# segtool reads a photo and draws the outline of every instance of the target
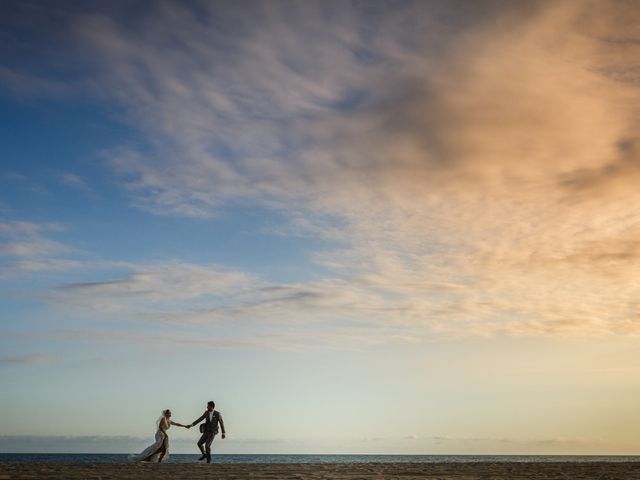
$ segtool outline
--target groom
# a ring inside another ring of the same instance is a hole
[[[202,460],[206,458],[207,463],[211,463],[211,445],[218,432],[218,424],[219,424],[223,439],[226,437],[224,423],[220,412],[215,410],[215,404],[212,400],[207,403],[207,409],[202,416],[195,420],[191,425],[192,427],[205,420],[205,424],[199,428],[202,433],[202,435],[197,443],[202,455],[198,460]]]

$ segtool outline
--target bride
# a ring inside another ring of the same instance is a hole
[[[171,418],[172,412],[168,409],[162,411],[162,414],[156,422],[157,426],[157,430],[155,436],[155,442],[138,455],[132,455],[129,457],[131,461],[142,462],[159,462],[166,461],[169,457],[169,444],[167,432],[171,425],[190,428],[190,425],[184,425],[172,421]]]

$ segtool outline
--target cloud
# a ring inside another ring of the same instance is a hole
[[[174,269],[187,277],[183,285],[171,267],[156,272],[138,265],[129,276],[112,281],[71,285],[54,293],[75,302],[156,315],[167,322],[185,323],[235,318],[289,319],[397,330],[398,335],[418,339],[429,332],[450,335],[590,335],[637,334],[640,330],[634,274],[638,267],[638,128],[636,111],[640,95],[638,76],[637,8],[625,2],[520,2],[516,5],[489,1],[472,5],[454,2],[404,3],[392,9],[379,2],[366,7],[328,2],[297,4],[203,5],[196,10],[187,4],[165,3],[126,23],[107,10],[77,15],[72,31],[86,47],[100,88],[126,110],[126,120],[145,136],[141,145],[125,144],[104,152],[108,164],[135,206],[156,214],[205,218],[220,215],[233,205],[276,209],[290,221],[278,229],[280,234],[307,233],[341,246],[316,252],[313,259],[330,274],[306,284],[269,285],[253,279],[231,285],[224,299],[206,294],[219,272],[176,265]],[[152,313],[143,303],[170,298]],[[204,278],[202,291],[195,285],[197,276]]]
[[[43,231],[59,231],[64,228],[62,225],[54,223],[48,223],[38,224],[30,222],[20,221],[2,221],[0,224],[0,234],[7,236],[15,236],[32,234],[36,234]]]
[[[58,175],[58,178],[61,183],[67,186],[86,192],[91,190],[85,179],[80,175],[69,172],[65,172]]]
[[[28,180],[28,177],[24,175],[17,172],[9,171],[3,171],[0,175],[0,179],[2,179],[2,181],[11,182],[24,182]]]
[[[52,231],[58,231],[63,228],[58,224],[38,224],[29,222],[15,221],[2,221],[0,225],[0,256],[12,258],[22,261],[37,260],[41,260],[60,253],[64,253],[70,251],[69,247],[58,242],[45,237],[43,232]]]
[[[58,435],[0,435],[0,449],[4,452],[35,453],[46,453],[50,452],[61,453],[81,453],[94,454],[98,452],[116,452],[131,453],[142,450],[149,442],[148,438],[124,435],[114,436],[106,436],[92,435],[80,436]],[[171,439],[180,443],[182,439]]]
[[[471,449],[479,452],[494,451],[502,452],[507,451],[519,452],[530,455],[534,452],[547,451],[545,452],[571,451],[575,448],[577,452],[592,451],[602,451],[611,446],[611,442],[602,438],[570,437],[531,438],[521,437],[466,437],[444,436],[432,436],[427,438],[435,445],[464,450]]]
[[[81,453],[97,455],[101,453],[115,454],[141,452],[150,442],[152,437],[148,436],[122,435],[0,435],[0,449],[3,453],[7,452],[30,453],[69,453],[76,454]],[[298,445],[300,441],[276,438],[252,438],[234,437],[232,443],[242,451],[244,447],[248,449],[261,448],[272,446],[283,446]],[[180,454],[189,454],[194,455],[193,450],[197,437],[181,437],[174,434],[171,439],[172,445],[172,452]],[[245,453],[253,453],[252,449]]]
[[[109,322],[111,331],[66,331],[53,334],[76,339],[159,344],[168,343],[206,348],[269,348],[293,350],[330,347],[344,349],[364,348],[387,343],[414,343],[422,341],[410,324],[390,324],[386,317],[390,311],[384,300],[371,295],[366,289],[348,282],[322,280],[317,282],[283,284],[270,282],[241,272],[228,270],[215,265],[199,265],[177,262],[119,265],[129,271],[116,278],[95,282],[81,282],[58,287],[50,291],[49,299],[52,304],[72,314],[86,314]],[[218,325],[214,339],[192,334],[190,330],[201,325]],[[153,334],[131,330],[134,325],[145,328],[152,324],[157,331]],[[121,331],[113,324],[117,321],[131,324],[127,331]]]
[[[48,272],[90,271],[94,273],[101,271],[127,268],[132,264],[124,261],[88,258],[87,252],[82,251],[72,245],[55,240],[50,237],[66,230],[65,226],[59,223],[51,222],[42,222],[38,223],[14,220],[0,220],[0,276],[7,277],[18,275],[36,275]]]
[[[37,238],[33,236],[30,239],[19,242],[12,242],[6,243],[0,246],[0,255],[4,256],[23,257],[39,257],[64,251],[67,249],[63,245],[57,242],[43,238]]]
[[[548,454],[577,450],[577,454],[587,448],[596,453],[610,449],[610,443],[601,438],[558,438],[540,439],[448,437],[437,437],[423,437],[416,453],[435,450],[440,454],[450,454],[454,451],[469,455],[478,453],[511,451],[515,454],[531,454],[531,450]],[[37,453],[79,453],[96,454],[96,452],[120,453],[130,453],[140,451],[149,444],[150,438],[146,436],[118,435],[1,435],[0,440],[0,449],[4,452]],[[294,446],[297,452],[336,452],[336,441],[323,438],[310,442],[304,439],[292,438],[268,438],[234,437],[229,439],[231,452],[255,454],[257,449],[265,454],[286,453]],[[338,445],[338,450],[352,453],[365,445],[372,448],[385,448],[384,452],[395,452],[406,455],[407,441],[396,437],[380,438],[354,439],[347,444]],[[172,437],[173,452],[193,454],[193,437]],[[411,440],[412,448],[417,448],[413,444],[418,440]],[[454,449],[440,451],[439,448]]]
[[[159,264],[142,265],[136,264],[122,264],[131,272],[124,276],[110,280],[73,283],[58,288],[52,292],[52,299],[70,305],[86,307],[98,310],[134,312],[138,309],[154,305],[158,312],[162,312],[171,305],[177,307],[188,304],[191,308],[197,308],[199,304],[214,301],[225,305],[227,296],[242,291],[252,284],[253,280],[243,272],[229,271],[213,265],[200,265],[175,262],[167,262]]]
[[[42,2],[29,2],[31,3],[7,4],[2,5],[2,16],[0,20],[0,35],[2,35],[2,49],[3,63],[0,67],[0,94],[23,99],[53,99],[69,98],[88,88],[87,82],[78,75],[82,69],[77,55],[69,50],[74,50],[74,43],[69,34],[74,16],[74,6],[70,4],[53,6]]]
[[[27,355],[0,356],[0,365],[46,365],[57,362],[60,359],[56,356],[44,354],[25,354]]]
[[[5,91],[8,90],[14,95],[18,95],[27,97],[38,96],[46,97],[67,95],[71,93],[69,86],[63,82],[49,80],[37,75],[30,74],[19,70],[15,70],[4,66],[0,66],[0,83]]]

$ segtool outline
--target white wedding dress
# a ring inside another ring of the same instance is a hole
[[[129,456],[129,460],[135,462],[157,462],[160,455],[160,451],[163,443],[166,438],[166,452],[161,460],[164,462],[169,458],[169,441],[160,428],[161,424],[166,431],[171,427],[170,423],[166,421],[164,415],[157,420],[157,430],[155,434],[155,442],[146,448],[139,454]]]

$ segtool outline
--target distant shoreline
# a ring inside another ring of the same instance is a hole
[[[505,454],[501,455],[485,454],[476,455],[466,454],[437,455],[389,454],[235,454],[214,452],[214,460],[219,463],[247,463],[251,464],[262,463],[266,464],[275,463],[378,463],[530,463],[631,463],[640,462],[640,455],[513,455]],[[54,463],[99,464],[127,463],[129,454],[125,453],[10,453],[2,452],[0,456],[0,463]],[[171,453],[168,463],[190,464],[197,461],[199,454],[177,454]]]

